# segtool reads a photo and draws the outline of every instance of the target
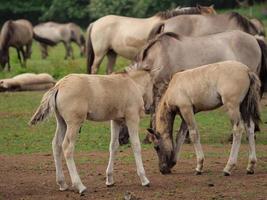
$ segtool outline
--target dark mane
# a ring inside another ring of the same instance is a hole
[[[193,7],[184,9],[183,8],[176,10],[176,9],[164,11],[159,12],[154,16],[157,16],[161,18],[162,19],[167,19],[180,15],[184,15],[188,14],[186,15],[193,14],[201,14],[201,12],[199,8],[195,7]]]
[[[142,61],[146,58],[148,50],[157,42],[162,40],[162,38],[166,36],[174,38],[177,40],[181,40],[181,36],[177,35],[176,33],[170,32],[166,32],[162,33],[158,35],[154,38],[148,41],[148,42],[142,49],[138,54],[135,59],[135,61]]]
[[[254,32],[255,31],[256,34],[258,32],[257,29],[253,23],[251,22],[245,17],[236,12],[232,12],[231,14],[230,12],[230,19],[235,19],[238,25],[243,28],[244,31],[248,33],[252,33],[250,31],[252,28]]]

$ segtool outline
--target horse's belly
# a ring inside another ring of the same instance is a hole
[[[88,120],[97,121],[107,121],[115,119],[119,119],[124,117],[122,111],[118,108],[114,106],[98,106],[93,109],[90,109],[87,113],[87,118]]]

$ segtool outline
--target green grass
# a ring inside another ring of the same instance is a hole
[[[51,143],[55,129],[55,121],[53,117],[36,127],[29,127],[27,123],[36,109],[40,102],[43,92],[17,92],[15,93],[0,93],[0,153],[9,154],[18,154],[38,152],[51,152]],[[4,78],[11,77],[20,73],[29,72],[39,73],[44,72],[50,73],[54,78],[58,79],[70,73],[86,73],[85,58],[80,58],[77,46],[73,45],[76,59],[72,59],[64,60],[65,51],[63,45],[59,45],[54,48],[49,48],[49,57],[42,61],[38,44],[34,41],[32,58],[27,63],[27,68],[21,68],[14,49],[10,49],[11,57],[11,72],[0,72],[0,78]],[[197,121],[201,136],[202,143],[210,144],[215,146],[219,146],[223,145],[228,137],[231,130],[229,119],[222,109],[211,112],[204,112],[196,115]],[[102,123],[90,122],[86,122],[83,126],[77,142],[76,149],[79,151],[107,151],[110,138],[109,122]],[[261,126],[263,132],[258,134],[257,139],[257,143],[263,144],[267,144],[267,135],[262,133],[267,131],[267,125],[263,123]],[[140,136],[143,140],[145,136],[145,130],[149,124],[149,117],[147,116],[141,121],[140,130]],[[118,58],[115,70],[119,70],[131,63],[123,58]],[[263,107],[262,116],[263,122],[267,121],[267,108]],[[255,5],[253,9],[253,13],[259,13],[263,5]],[[105,71],[106,60],[105,59],[100,68],[100,72],[102,75]],[[175,124],[175,131],[178,128],[180,121],[178,118]],[[248,13],[248,9],[241,9],[241,13]],[[143,145],[143,148],[152,148],[151,145]],[[260,16],[267,25],[267,19]],[[194,155],[184,155],[186,158]],[[242,138],[246,143],[245,137]],[[128,146],[124,146],[123,148],[128,148]],[[84,163],[84,160],[79,161]]]

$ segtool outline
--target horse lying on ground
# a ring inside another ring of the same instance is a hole
[[[80,55],[82,56],[84,55],[85,47],[85,40],[79,26],[73,23],[59,24],[60,23],[50,22],[45,22],[47,23],[42,23],[34,27],[34,39],[38,41],[40,45],[42,56],[43,59],[47,57],[48,55],[48,51],[47,46],[54,46],[62,41],[64,45],[66,50],[65,59],[69,57],[74,58],[73,50],[70,42],[74,42],[79,46],[80,50]]]
[[[144,107],[149,108],[153,100],[152,93],[153,85],[149,73],[144,70],[131,70],[127,72],[109,75],[89,75],[75,74],[69,75],[59,81],[54,88],[50,89],[44,96],[40,105],[30,122],[33,125],[45,119],[50,112],[54,111],[57,121],[57,128],[53,142],[53,152],[56,168],[56,179],[61,191],[68,188],[63,173],[61,160],[63,151],[69,171],[72,183],[75,189],[82,193],[87,189],[82,183],[77,171],[73,156],[76,137],[82,124],[85,120],[102,121],[111,120],[111,135],[109,163],[106,172],[106,186],[114,185],[113,174],[113,167],[115,156],[115,152],[119,145],[118,138],[119,137],[120,123],[124,122],[127,124],[137,167],[137,172],[143,186],[147,186],[149,183],[144,171],[141,155],[141,149],[138,132],[140,116],[144,113]]]
[[[11,65],[10,67],[9,52],[9,47],[13,47],[16,48],[18,56],[21,66],[26,66],[26,59],[30,58],[31,54],[32,41],[33,37],[33,31],[32,24],[27,20],[22,19],[14,21],[10,20],[9,20],[5,22],[1,30],[0,45],[0,63],[3,69],[7,66],[6,65],[8,66],[8,71],[10,71]],[[24,51],[24,47],[26,47],[25,49]],[[21,55],[22,53],[22,57],[21,59]]]
[[[257,161],[256,156],[254,136],[254,129],[250,128],[252,122],[257,125],[260,121],[259,102],[260,81],[255,73],[250,71],[248,67],[236,61],[227,61],[203,66],[198,68],[176,73],[173,77],[164,95],[161,100],[156,113],[156,130],[150,129],[149,136],[154,143],[158,155],[160,171],[164,174],[171,172],[171,168],[174,166],[187,132],[188,130],[194,146],[197,158],[197,166],[196,168],[197,174],[201,174],[203,169],[204,156],[200,142],[200,137],[195,119],[193,114],[203,111],[212,110],[224,105],[229,115],[233,128],[233,141],[230,156],[226,166],[223,171],[225,175],[229,175],[237,162],[237,158],[241,140],[242,133],[247,132],[249,143],[249,160],[247,169],[247,173],[253,174],[255,166]],[[173,125],[176,114],[179,114],[182,120],[175,146],[173,140]]]
[[[111,15],[105,16],[90,24],[87,30],[86,38],[87,54],[86,52],[87,60],[87,73],[97,73],[100,65],[105,55],[107,55],[108,60],[107,69],[107,74],[111,73],[116,60],[117,55],[121,56],[128,59],[133,60],[137,54],[146,43],[150,32],[153,27],[157,24],[175,16],[179,15],[196,14],[213,14],[217,12],[212,7],[205,7],[199,6],[197,7],[181,8],[163,12],[160,12],[153,16],[145,19]]]
[[[29,73],[25,73],[16,76],[12,78],[4,79],[0,80],[0,91],[25,91],[44,90],[49,89],[54,86],[56,82],[51,75],[50,75],[46,73],[38,74]]]

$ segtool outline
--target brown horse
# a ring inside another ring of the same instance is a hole
[[[235,60],[245,64],[254,72],[258,74],[262,83],[261,91],[263,92],[266,80],[267,68],[266,64],[267,54],[267,47],[264,41],[257,39],[253,36],[241,31],[231,31],[198,37],[190,37],[180,36],[173,33],[163,33],[152,40],[145,46],[138,56],[137,68],[152,68],[154,72],[152,75],[154,78],[154,109],[156,108],[159,101],[166,88],[166,87],[174,73],[185,70],[195,68],[199,66],[216,62],[231,60]],[[154,127],[154,117],[152,117],[152,127]],[[151,113],[154,113],[153,108]]]
[[[202,7],[201,6],[197,7],[189,8],[160,12],[153,16],[145,19],[127,17],[111,15],[105,16],[90,24],[87,30],[87,34],[86,36],[87,40],[86,44],[87,48],[87,67],[88,73],[97,73],[99,67],[104,56],[107,55],[108,58],[107,71],[108,74],[112,72],[114,64],[115,64],[117,55],[119,55],[125,58],[132,60],[137,54],[146,42],[149,34],[151,30],[155,25],[168,19],[178,15],[191,14],[207,14],[216,13],[213,7]]]
[[[226,31],[235,30],[240,30],[253,35],[262,35],[263,33],[261,28],[258,28],[253,21],[251,21],[245,17],[235,12],[223,14],[215,15],[182,15],[171,18],[163,22],[159,23],[152,28],[148,38],[150,39],[154,38],[158,34],[162,32],[172,32],[180,35],[191,36],[199,36],[212,34]]]
[[[71,45],[71,41],[75,43],[79,46],[80,50],[80,55],[82,56],[84,55],[85,47],[85,40],[82,32],[79,26],[73,23],[67,23],[63,24],[52,22],[45,22],[47,23],[42,23],[34,27],[34,39],[37,40],[40,44],[42,54],[42,58],[47,58],[48,54],[47,46],[54,46],[59,43],[61,42],[64,44],[66,51],[65,58],[66,60],[69,56],[70,57],[74,58],[73,50]]]
[[[21,66],[26,66],[26,59],[31,57],[31,52],[32,43],[33,35],[33,31],[32,24],[27,20],[21,19],[16,21],[10,20],[6,21],[3,26],[1,30],[0,45],[0,63],[3,69],[7,64],[8,68],[8,71],[10,71],[9,49],[9,47],[13,47],[16,48],[19,60],[21,64]],[[21,55],[22,54],[23,61],[22,62]],[[25,51],[24,47],[26,47]]]
[[[202,173],[204,160],[204,154],[201,147],[200,138],[194,114],[203,111],[212,110],[224,105],[229,115],[233,128],[233,141],[230,156],[226,166],[223,171],[225,175],[230,175],[232,169],[236,166],[238,153],[241,141],[242,133],[247,132],[250,146],[249,151],[249,160],[247,170],[248,174],[253,174],[255,166],[257,161],[255,148],[254,131],[249,128],[252,122],[257,125],[260,120],[259,103],[260,99],[259,94],[260,86],[260,82],[256,74],[250,71],[248,67],[241,63],[234,61],[227,61],[223,62],[211,64],[177,73],[174,75],[165,93],[160,102],[156,115],[156,131],[150,130],[150,137],[154,143],[158,155],[160,171],[164,174],[169,173],[171,168],[175,165],[177,156],[185,139],[185,135],[188,130],[194,146],[197,158],[197,165],[196,170],[198,175]],[[176,114],[179,114],[182,120],[180,131],[175,146],[173,140],[173,125]]]

